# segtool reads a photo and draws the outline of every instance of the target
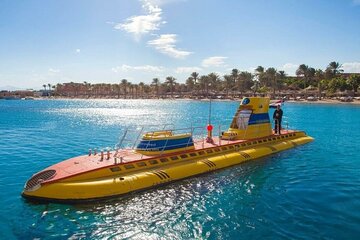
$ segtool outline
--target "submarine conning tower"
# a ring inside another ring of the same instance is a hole
[[[269,108],[270,99],[261,97],[246,97],[241,100],[238,110],[236,112],[229,129],[222,134],[222,139],[229,140],[233,140],[250,139],[259,138],[267,136],[272,135],[272,131],[268,112]]]

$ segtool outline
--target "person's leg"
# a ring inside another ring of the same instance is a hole
[[[281,134],[281,121],[278,121],[278,133]]]

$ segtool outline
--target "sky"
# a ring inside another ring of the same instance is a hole
[[[68,82],[118,83],[123,79],[136,83],[150,83],[155,76],[163,82],[167,76],[174,76],[177,82],[184,83],[191,73],[195,71],[201,74],[216,73],[221,76],[230,72],[233,68],[252,72],[257,66],[274,67],[278,70],[283,70],[289,75],[293,75],[298,66],[304,63],[312,67],[324,69],[332,60],[341,63],[345,72],[360,72],[360,0],[184,0],[66,0],[56,1],[26,0],[0,0],[0,89],[8,87],[41,89],[43,84],[52,84]]]

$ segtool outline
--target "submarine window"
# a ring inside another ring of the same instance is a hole
[[[180,159],[176,156],[171,157],[172,160],[176,160]]]
[[[211,149],[205,151],[208,153],[213,153],[213,150],[209,150]]]
[[[281,136],[281,138],[284,138],[284,136]]]
[[[229,149],[234,149],[234,146],[229,146]]]
[[[262,140],[265,142],[267,142],[267,139]]]
[[[139,168],[140,167],[147,166],[145,162],[140,162],[136,164]]]
[[[204,155],[206,153],[204,151],[200,151],[199,154],[200,155]]]
[[[277,140],[275,139],[277,138],[272,138],[273,141]]]
[[[227,147],[223,147],[221,148],[224,152],[224,150],[228,150]]]
[[[119,167],[113,167],[109,169],[113,172],[121,171],[121,168]]]
[[[163,163],[170,161],[166,158],[160,158],[160,161]]]
[[[134,165],[130,164],[128,165],[124,165],[124,166],[126,169],[130,169],[135,168]]]
[[[238,115],[236,121],[236,123],[238,127],[238,129],[242,129],[243,130],[247,128],[251,114],[252,114],[252,110],[244,109],[245,110],[241,110]]]
[[[182,158],[183,158],[183,159],[188,157],[188,155],[187,154],[183,154],[179,156]]]
[[[241,144],[242,148],[243,147],[247,145],[244,143]]]
[[[277,137],[277,139],[280,139],[280,137]]]
[[[216,152],[220,152],[220,150],[221,149],[217,148],[213,150]]]
[[[259,140],[258,143],[262,143],[262,140]]]
[[[248,146],[251,145],[251,142],[248,142],[247,144]]]
[[[254,140],[253,144],[257,144],[259,142],[255,141]]]
[[[190,156],[193,157],[197,156],[197,154],[195,153],[190,153]]]
[[[149,163],[152,165],[158,164],[158,161],[156,160],[149,160]]]

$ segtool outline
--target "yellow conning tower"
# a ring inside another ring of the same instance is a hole
[[[237,111],[228,130],[222,134],[222,139],[231,140],[248,139],[259,138],[271,135],[272,131],[268,112],[270,99],[261,97],[250,97],[246,98],[243,98]]]

